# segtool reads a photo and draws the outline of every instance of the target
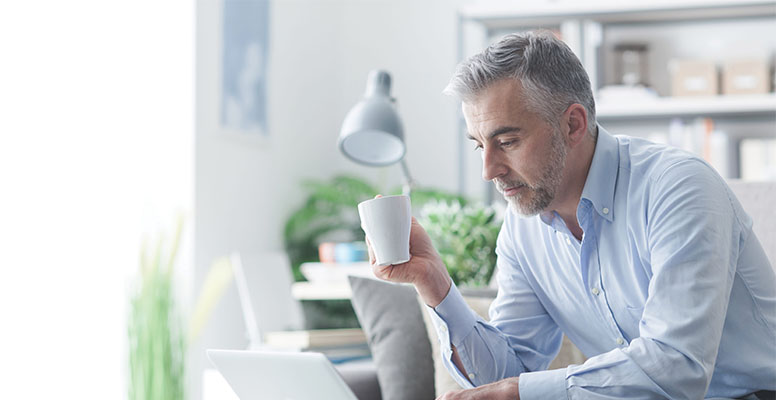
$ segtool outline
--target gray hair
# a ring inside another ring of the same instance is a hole
[[[595,121],[595,104],[588,75],[580,61],[566,44],[547,31],[538,31],[507,35],[482,52],[471,57],[459,64],[455,73],[443,93],[456,96],[465,102],[473,100],[476,96],[495,82],[508,78],[516,79],[522,83],[529,108],[538,113],[549,123],[557,125],[557,116],[566,110],[571,104],[579,103],[586,109],[588,118],[587,131],[595,138],[597,131]]]

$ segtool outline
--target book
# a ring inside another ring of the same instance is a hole
[[[749,138],[741,140],[740,147],[741,179],[751,181],[761,181],[776,180],[776,139],[768,138]]]
[[[351,329],[328,329],[269,332],[265,334],[264,340],[264,344],[272,347],[285,348],[293,348],[305,350],[314,350],[317,348],[331,348],[339,346],[366,344],[367,340],[363,330],[356,328]]]
[[[361,344],[316,348],[308,349],[307,351],[319,352],[325,355],[331,362],[336,364],[356,360],[363,359],[371,357],[371,352],[366,342]]]

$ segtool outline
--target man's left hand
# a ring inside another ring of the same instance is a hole
[[[519,400],[518,376],[499,381],[472,389],[447,392],[436,400],[477,400],[481,399],[512,400]]]

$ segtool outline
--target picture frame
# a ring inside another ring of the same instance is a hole
[[[221,68],[221,89],[219,105],[219,122],[223,130],[256,137],[268,137],[267,122],[267,76],[269,33],[269,0],[222,0]]]

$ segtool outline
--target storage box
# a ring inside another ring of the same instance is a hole
[[[671,64],[670,69],[672,77],[672,96],[712,96],[718,94],[718,75],[716,66],[713,62],[693,60],[674,60]]]
[[[726,62],[723,67],[723,94],[764,94],[769,91],[768,68],[767,63],[762,60],[741,60]]]

